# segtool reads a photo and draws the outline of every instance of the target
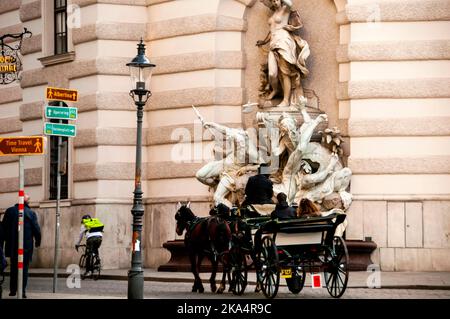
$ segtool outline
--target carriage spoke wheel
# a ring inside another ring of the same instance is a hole
[[[98,280],[100,276],[101,270],[101,261],[98,255],[94,255],[92,258],[93,267],[92,276],[93,280]]]
[[[280,278],[280,274],[278,264],[279,261],[276,246],[272,238],[268,236],[263,238],[261,250],[258,255],[259,267],[259,272],[258,279],[264,294],[267,298],[271,299],[275,297],[278,291]]]
[[[236,249],[230,253],[231,265],[231,287],[233,294],[238,295],[242,295],[246,289],[247,283],[247,268],[245,256],[239,249]]]
[[[344,240],[340,237],[335,236],[333,240],[333,244],[331,250],[331,254],[328,256],[324,274],[325,274],[325,280],[327,289],[329,293],[332,297],[337,298],[341,297],[344,293],[346,289],[348,281],[349,272],[348,267],[348,262],[349,258],[347,248]]]
[[[302,267],[301,269],[295,268],[292,269],[292,278],[286,278],[286,281],[288,288],[292,293],[297,294],[303,289],[305,281],[306,273],[304,268]]]

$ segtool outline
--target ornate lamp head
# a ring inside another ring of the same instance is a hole
[[[126,64],[130,70],[130,75],[132,84],[132,88],[129,94],[134,98],[135,95],[140,96],[146,96],[144,103],[151,94],[149,88],[150,90],[150,82],[153,69],[155,66],[145,55],[145,45],[142,39],[138,45],[138,53],[136,57],[132,59],[132,61]]]

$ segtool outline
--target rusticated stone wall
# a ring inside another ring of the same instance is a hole
[[[94,213],[104,220],[107,228],[101,254],[107,268],[127,268],[129,264],[131,205],[134,174],[136,112],[128,93],[130,86],[126,64],[136,53],[136,44],[141,37],[146,40],[148,57],[157,64],[152,82],[152,96],[147,104],[144,119],[143,185],[146,209],[144,232],[145,267],[154,267],[166,262],[169,256],[162,243],[176,238],[174,214],[177,202],[190,200],[196,213],[206,215],[212,198],[211,191],[194,179],[195,171],[211,158],[210,135],[203,136],[190,105],[195,104],[206,119],[235,127],[249,125],[241,109],[242,104],[256,99],[261,51],[253,45],[267,33],[267,8],[255,0],[72,0],[80,7],[81,25],[69,31],[69,48],[72,52],[63,63],[45,66],[38,59],[51,57],[51,9],[48,1],[0,1],[0,34],[21,32],[25,26],[33,32],[33,38],[25,40],[22,51],[24,68],[22,82],[0,87],[0,136],[42,134],[45,86],[70,87],[80,91],[78,130],[78,135],[70,143],[69,191],[71,199],[63,202],[61,266],[77,261],[73,246],[82,213]],[[449,270],[450,136],[450,12],[450,3],[445,0],[388,0],[375,2],[356,0],[329,0],[311,1],[293,0],[304,21],[303,37],[311,44],[312,54],[307,63],[312,75],[305,81],[305,87],[314,90],[320,99],[320,106],[330,117],[330,126],[338,125],[345,136],[348,165],[353,171],[351,190],[355,198],[349,212],[348,239],[372,238],[379,246],[371,258],[385,270]],[[45,235],[42,248],[37,251],[35,266],[50,267],[53,259],[54,202],[48,200],[48,155],[26,158],[26,187],[32,198],[32,204],[38,213]],[[4,209],[16,201],[18,158],[0,157],[0,208]],[[203,138],[204,149],[199,153],[191,141]]]
[[[340,114],[348,120],[348,132],[350,139],[350,155],[348,163],[353,172],[351,190],[355,198],[349,212],[349,227],[346,238],[353,239],[372,238],[379,246],[372,257],[373,261],[380,264],[382,270],[450,270],[449,212],[450,158],[450,98],[449,86],[450,66],[449,55],[450,5],[448,1],[385,1],[375,3],[349,0],[339,13],[337,21],[340,25],[340,46],[337,51],[340,73],[340,80],[338,94]]]

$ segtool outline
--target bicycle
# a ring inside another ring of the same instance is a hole
[[[83,252],[81,256],[79,261],[79,265],[80,269],[87,269],[86,266],[87,258],[90,253],[91,255],[91,265],[90,269],[92,270],[91,277],[94,280],[98,280],[100,276],[101,270],[101,260],[99,256],[100,255],[95,254],[95,253],[88,250],[85,244],[83,245],[79,245],[83,250]],[[85,279],[87,276],[86,277],[86,272],[85,272],[81,274],[81,279]]]

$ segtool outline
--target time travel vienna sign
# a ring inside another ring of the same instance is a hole
[[[44,137],[40,136],[21,136],[19,137],[8,137],[0,138],[0,156],[28,155],[42,155],[44,152]]]

